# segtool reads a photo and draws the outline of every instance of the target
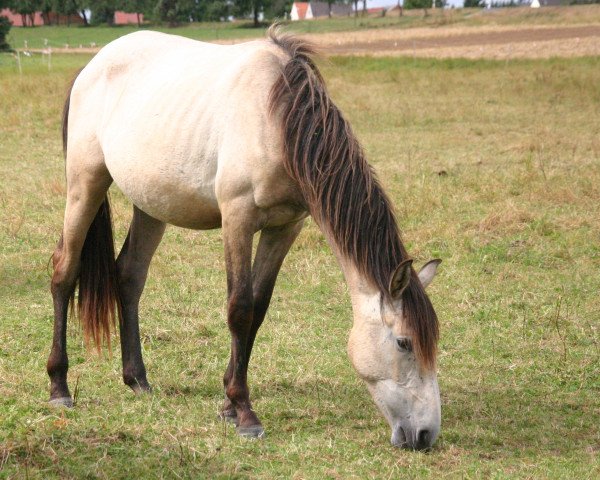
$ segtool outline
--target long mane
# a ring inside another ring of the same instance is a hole
[[[287,172],[298,184],[311,214],[320,227],[327,230],[341,253],[353,262],[358,271],[376,287],[386,301],[391,302],[389,287],[390,279],[397,266],[409,257],[400,239],[400,234],[391,205],[350,126],[329,96],[322,77],[314,62],[315,50],[310,44],[293,36],[280,34],[276,28],[271,28],[268,33],[271,40],[290,56],[270,93],[270,112],[280,114],[283,122],[282,134],[285,157],[284,163]],[[436,314],[415,271],[412,269],[412,278],[402,297],[403,313],[408,326],[413,335],[413,349],[425,368],[434,368],[438,336],[438,323]]]

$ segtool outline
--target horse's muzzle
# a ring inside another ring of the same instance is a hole
[[[391,444],[397,447],[413,450],[418,450],[422,451],[431,449],[437,437],[437,433],[427,429],[414,429],[397,425],[392,431]]]

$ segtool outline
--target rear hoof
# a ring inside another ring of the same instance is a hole
[[[134,385],[130,385],[131,390],[132,389],[136,396],[144,395],[148,395],[152,393],[152,389],[149,384],[143,385],[136,384]]]
[[[145,378],[140,380],[136,379],[135,377],[131,378],[132,377],[124,378],[124,383],[131,388],[136,395],[140,395],[152,393],[152,389],[150,385]]]
[[[51,399],[50,398],[49,403],[52,407],[59,408],[63,407],[68,408],[72,408],[73,406],[73,401],[71,397],[60,397],[58,398]]]
[[[254,425],[256,426],[244,427],[236,427],[236,431],[240,437],[251,439],[259,439],[265,437],[265,433],[264,428],[260,425]]]

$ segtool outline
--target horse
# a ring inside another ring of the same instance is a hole
[[[250,402],[247,373],[253,345],[268,308],[278,272],[306,217],[311,215],[333,249],[347,283],[352,303],[353,323],[348,343],[350,360],[392,429],[391,444],[411,449],[430,449],[439,434],[441,417],[436,365],[439,321],[424,288],[432,281],[440,260],[431,260],[417,273],[402,242],[392,207],[350,126],[329,95],[315,60],[315,50],[309,43],[272,27],[264,39],[226,46],[204,43],[176,36],[147,31],[128,34],[106,45],[77,75],[66,98],[62,122],[67,190],[63,230],[53,254],[51,286],[54,311],[53,343],[47,364],[51,405],[73,407],[67,381],[68,364],[66,330],[69,305],[80,318],[86,343],[100,350],[119,326],[123,381],[138,395],[151,390],[141,352],[138,307],[152,257],[168,224],[198,230],[222,228],[227,282],[227,321],[231,337],[231,356],[223,378],[225,398],[220,415],[235,424],[239,436],[262,437],[265,431]],[[115,258],[108,190],[113,181],[133,205],[133,219],[119,255]],[[252,236],[261,231],[255,257],[252,261]]]

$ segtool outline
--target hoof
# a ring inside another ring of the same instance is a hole
[[[257,439],[264,438],[265,434],[264,428],[260,425],[255,425],[248,427],[237,427],[236,430],[239,436],[245,438],[253,439]]]
[[[152,393],[152,389],[149,384],[144,386],[137,384],[130,386],[130,387],[136,396],[147,395],[151,394]]]
[[[59,407],[72,408],[73,406],[73,401],[71,397],[60,397],[58,398],[51,399],[50,398],[49,403],[52,407],[54,407],[61,408]]]
[[[131,388],[134,393],[138,395],[148,394],[152,392],[152,388],[145,378],[138,379],[133,377],[124,378],[124,383]]]

